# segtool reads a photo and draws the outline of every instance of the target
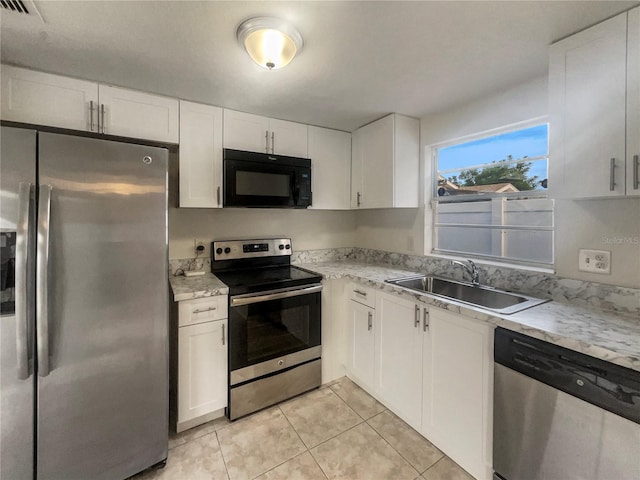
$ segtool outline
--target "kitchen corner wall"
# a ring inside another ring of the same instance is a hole
[[[640,199],[601,199],[573,201],[565,200],[555,202],[555,240],[556,274],[561,277],[636,288],[640,288]],[[421,146],[432,145],[546,115],[548,111],[548,100],[547,77],[540,77],[495,95],[462,105],[449,111],[421,118]],[[419,255],[430,252],[431,232],[430,219],[425,223],[425,210],[428,217],[430,212],[429,196],[425,207],[417,209],[377,210],[357,211],[355,221],[355,245],[359,247]],[[591,274],[577,271],[578,253],[579,248],[606,250],[611,251],[612,264],[611,275]],[[422,186],[431,184],[431,159],[426,157],[424,147],[421,155],[426,161],[421,163],[423,170],[420,176]]]
[[[292,238],[293,247],[296,251],[345,247],[354,246],[355,213],[351,211],[324,211],[302,210],[263,209],[177,209],[174,203],[169,209],[169,259],[189,258],[194,256],[194,239],[204,241],[206,246],[204,257],[210,257],[209,244],[212,240],[239,239],[280,236]]]

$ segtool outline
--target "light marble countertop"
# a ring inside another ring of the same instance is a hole
[[[209,272],[205,272],[204,275],[190,277],[169,275],[169,281],[172,289],[174,301],[180,301],[219,295],[227,295],[229,291],[228,287],[220,280],[216,276]]]
[[[514,314],[506,315],[490,312],[464,304],[415,292],[383,281],[417,273],[412,271],[393,268],[383,265],[341,261],[335,262],[298,264],[300,266],[323,275],[327,280],[346,277],[380,290],[391,292],[470,317],[498,326],[515,331],[629,368],[640,371],[640,318],[591,308],[552,301]]]
[[[464,304],[425,294],[421,294],[401,287],[385,283],[388,279],[417,274],[413,271],[377,264],[348,261],[302,263],[297,266],[319,273],[326,279],[334,279],[346,277],[380,290],[391,292],[498,326],[512,330],[629,368],[640,371],[640,318],[592,308],[553,301],[513,314],[505,315],[490,312]],[[228,294],[228,287],[214,275],[208,272],[200,277],[169,276],[175,301]]]

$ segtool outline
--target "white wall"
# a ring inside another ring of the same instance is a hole
[[[425,157],[425,145],[430,145],[481,132],[547,114],[547,77],[541,77],[496,95],[489,96],[448,111],[422,118],[421,123],[421,157],[426,159],[421,164],[421,192],[425,192],[423,186],[431,184],[431,159]],[[357,211],[356,219],[356,246],[419,255],[431,251],[431,230],[429,218],[425,227],[425,215],[430,216],[430,205],[417,209]],[[413,249],[409,247],[413,239]],[[421,195],[421,205],[424,200]]]
[[[601,199],[603,200],[561,201],[556,202],[555,217],[556,233],[555,238],[556,272],[559,276],[603,283],[640,288],[640,199]],[[421,118],[422,170],[423,185],[431,185],[432,166],[424,147],[546,115],[548,110],[547,77],[541,77],[506,91],[480,99],[445,112]],[[427,192],[426,206],[421,209],[365,211],[356,212],[356,246],[406,253],[423,254],[421,247],[424,238],[425,254],[431,251],[431,227],[429,197],[431,192]],[[577,271],[578,252],[580,248],[608,250],[612,252],[612,268],[611,275],[590,274]],[[414,249],[409,248],[412,240]]]
[[[208,243],[213,240],[255,238],[276,236],[291,237],[294,251],[313,249],[352,247],[354,243],[354,231],[355,225],[354,212],[347,211],[282,210],[260,209],[184,209],[169,208],[169,258],[173,259],[194,257],[194,239],[206,241],[205,257],[210,255]]]

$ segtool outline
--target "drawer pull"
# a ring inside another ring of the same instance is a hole
[[[367,293],[363,291],[359,290],[354,290],[354,293],[362,296],[367,297]]]
[[[192,313],[195,314],[203,313],[211,311],[214,311],[218,308],[214,307],[209,307],[209,308],[201,310],[199,309],[194,310]]]

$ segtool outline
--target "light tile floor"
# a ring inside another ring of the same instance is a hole
[[[472,478],[428,441],[347,378],[343,378],[318,389],[232,423],[222,418],[171,437],[166,468],[134,476],[135,480],[224,480],[258,479],[263,480],[381,480],[385,479],[400,480],[472,480]]]

